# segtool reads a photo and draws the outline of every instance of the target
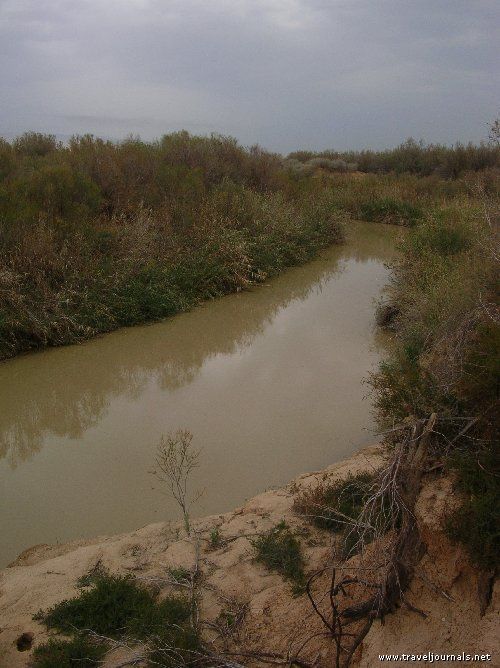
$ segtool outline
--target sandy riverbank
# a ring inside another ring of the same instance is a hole
[[[328,638],[313,635],[323,629],[306,596],[293,598],[289,584],[253,560],[253,551],[248,538],[268,529],[283,519],[301,533],[308,572],[327,564],[332,552],[331,534],[313,528],[291,511],[294,495],[299,489],[315,484],[319,479],[340,479],[351,473],[378,468],[384,459],[384,449],[377,445],[363,449],[349,459],[331,466],[322,471],[299,476],[285,488],[268,491],[253,498],[233,512],[199,519],[192,523],[200,538],[200,611],[202,620],[215,623],[224,610],[241,615],[241,623],[224,639],[215,629],[207,631],[207,635],[219,649],[224,642],[235,651],[295,652],[306,642],[301,655],[318,667],[333,665],[334,647]],[[366,668],[378,664],[378,653],[473,652],[500,652],[495,634],[498,628],[498,588],[492,592],[491,600],[485,610],[478,592],[484,580],[470,565],[461,548],[450,544],[442,530],[442,519],[447,507],[454,502],[449,478],[436,478],[425,481],[417,506],[417,518],[427,549],[407,595],[408,603],[425,613],[425,617],[403,605],[396,613],[386,617],[385,623],[375,622],[357,653],[355,663]],[[158,584],[168,591],[168,569],[177,567],[192,568],[195,558],[193,543],[184,536],[180,524],[157,523],[129,533],[74,542],[58,546],[38,545],[24,552],[7,568],[0,572],[0,665],[4,668],[19,668],[29,665],[30,651],[18,652],[15,642],[23,632],[34,633],[34,646],[45,641],[48,635],[44,628],[32,619],[33,614],[77,593],[76,580],[99,563],[113,573],[129,573],[146,582]],[[110,668],[129,658],[131,651],[119,648],[108,655],[105,665]],[[216,526],[223,541],[217,549],[210,548],[209,535]],[[241,656],[239,661],[245,665],[261,665]]]

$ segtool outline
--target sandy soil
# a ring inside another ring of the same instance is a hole
[[[349,473],[379,468],[385,453],[379,445],[364,449],[349,459],[319,472],[302,475],[285,488],[262,493],[231,513],[203,518],[192,522],[201,543],[200,561],[201,581],[200,606],[201,619],[208,624],[206,634],[216,649],[225,645],[237,652],[264,651],[285,654],[296,651],[304,645],[301,655],[319,668],[333,665],[334,649],[330,640],[319,634],[324,630],[318,616],[313,612],[306,596],[293,597],[289,584],[254,561],[250,538],[284,520],[301,532],[308,572],[326,564],[332,553],[332,535],[313,528],[292,512],[293,495],[303,487],[313,485],[319,480],[343,478]],[[467,652],[473,654],[491,652],[499,660],[498,625],[499,593],[496,587],[488,605],[482,609],[478,588],[484,587],[483,579],[470,565],[461,548],[450,544],[442,532],[442,518],[453,498],[450,481],[442,477],[425,482],[417,506],[417,517],[427,548],[407,597],[408,603],[422,611],[424,616],[403,605],[396,613],[386,617],[384,624],[375,622],[356,655],[354,664],[366,668],[380,664],[378,655],[384,653]],[[153,524],[129,533],[55,546],[43,545],[31,547],[0,573],[0,667],[19,668],[29,665],[30,651],[19,652],[15,643],[22,633],[34,633],[34,646],[47,640],[47,631],[32,619],[33,614],[77,593],[76,580],[99,563],[113,573],[129,573],[168,592],[172,590],[168,570],[177,567],[192,568],[195,562],[194,542],[183,536],[181,524]],[[112,668],[131,656],[131,651],[118,648],[107,656],[106,667]],[[228,611],[242,620],[230,634],[226,634],[220,615]],[[217,549],[210,549],[209,534],[217,526],[223,542]],[[316,587],[317,594],[327,591],[327,582],[319,578]],[[262,665],[246,656],[236,659],[244,665]]]

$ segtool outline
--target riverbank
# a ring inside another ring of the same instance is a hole
[[[72,138],[66,147],[52,137],[29,132],[11,143],[0,141],[0,332],[0,361],[31,350],[76,343],[122,327],[156,321],[188,310],[200,302],[245,288],[310,259],[322,248],[343,240],[343,223],[352,218],[412,227],[431,212],[453,202],[460,206],[476,201],[478,182],[494,192],[498,149],[486,146],[448,149],[409,144],[378,155],[365,151],[347,161],[329,155],[295,154],[286,159],[256,147],[245,149],[228,136],[195,137],[181,131],[151,143],[133,139],[115,143],[88,136]],[[361,170],[375,174],[350,171],[359,160]]]
[[[298,654],[302,659],[319,667],[331,666],[335,655],[334,642],[324,635],[321,620],[314,612],[306,595],[295,596],[290,584],[255,561],[251,540],[284,520],[295,531],[304,554],[307,574],[330,564],[335,544],[333,533],[316,528],[293,511],[293,502],[298,493],[315,485],[378,469],[387,458],[383,446],[375,445],[362,450],[349,459],[318,472],[301,475],[285,487],[260,494],[232,512],[193,520],[193,529],[201,545],[198,560],[193,540],[185,536],[180,523],[157,523],[129,533],[53,546],[37,545],[24,552],[0,574],[0,654],[3,668],[19,668],[28,666],[32,650],[18,651],[16,643],[22,634],[33,634],[33,648],[45,642],[48,634],[44,626],[32,619],[34,614],[78,594],[77,580],[98,566],[113,574],[128,574],[140,582],[160,589],[162,596],[184,589],[172,584],[172,572],[199,570],[198,602],[204,637],[213,651],[234,653],[233,658],[246,666],[263,665],[252,653]],[[442,528],[443,518],[456,503],[450,478],[431,474],[426,476],[416,507],[417,520],[426,548],[405,597],[406,603],[382,622],[376,621],[355,655],[354,665],[367,668],[377,664],[379,653],[467,652],[473,654],[499,651],[495,628],[499,607],[498,586],[487,599],[480,596],[482,577],[471,565],[462,547],[450,543]],[[119,643],[107,654],[104,665],[108,668],[115,667],[144,652],[143,646],[125,647]],[[314,583],[320,605],[324,607],[328,583],[323,577]],[[222,624],[229,615],[234,624]],[[352,560],[345,565],[347,573]]]
[[[39,148],[34,153],[23,144],[16,150],[4,144],[10,157],[9,168],[0,185],[0,361],[31,350],[79,342],[118,328],[156,321],[188,310],[200,302],[243,289],[312,258],[318,250],[343,239],[343,224],[348,215],[335,207],[331,193],[320,187],[287,193],[279,158],[261,151],[243,149],[234,141],[223,137],[197,138],[182,133],[164,138],[161,145],[131,141],[115,145],[88,137],[76,139],[66,148],[35,135],[25,139]]]
[[[155,448],[162,435],[184,428],[192,432],[196,447],[202,448],[199,467],[191,477],[192,490],[206,490],[196,507],[198,516],[228,511],[265,488],[282,485],[310,467],[318,469],[350,455],[356,448],[373,441],[375,427],[363,380],[382,360],[388,335],[375,330],[373,308],[390,276],[386,264],[393,260],[400,228],[352,222],[346,242],[322,251],[315,260],[291,269],[255,288],[209,301],[190,311],[156,324],[123,329],[78,345],[55,348],[0,363],[0,488],[6,502],[0,505],[0,522],[4,540],[0,542],[0,568],[31,544],[68,542],[79,537],[121,533],[156,521],[176,518],[176,504],[162,494],[149,472],[154,464]]]

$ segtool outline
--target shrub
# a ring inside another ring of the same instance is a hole
[[[344,160],[338,159],[331,159],[324,157],[317,157],[309,160],[305,163],[306,167],[311,167],[309,168],[316,169],[320,168],[328,171],[333,172],[335,171],[344,172],[348,171],[348,164]]]
[[[215,550],[219,548],[224,545],[224,540],[221,534],[219,527],[215,526],[217,527],[212,528],[209,535],[209,547],[211,550]]]
[[[107,650],[106,646],[93,643],[85,637],[78,636],[70,640],[66,640],[51,638],[46,642],[36,647],[33,652],[32,660],[30,664],[31,668],[76,668],[76,666],[83,668],[93,668],[102,665],[102,660]]]
[[[390,329],[394,327],[395,322],[399,314],[399,309],[395,304],[388,302],[383,303],[378,303],[376,311],[376,322],[378,326],[386,329]]]
[[[361,473],[354,475],[350,475],[345,479],[327,483],[321,482],[313,487],[304,489],[295,497],[293,507],[295,512],[308,518],[319,528],[328,529],[334,532],[339,532],[355,522],[370,489],[373,483],[374,475],[370,473]]]
[[[80,584],[90,584],[91,588],[80,592],[79,596],[61,602],[46,612],[41,611],[34,617],[50,628],[75,637],[69,642],[57,640],[49,642],[39,650],[40,658],[35,668],[48,668],[54,666],[77,665],[81,653],[88,651],[89,662],[81,665],[93,666],[102,653],[101,648],[95,648],[83,635],[89,630],[106,637],[118,639],[128,636],[134,640],[143,639],[150,648],[149,658],[152,663],[169,668],[181,665],[190,665],[194,656],[203,657],[204,650],[197,630],[190,625],[191,603],[181,596],[167,596],[161,600],[129,577],[114,576],[106,573],[100,568],[95,568],[84,580],[80,579]],[[49,663],[53,660],[68,661],[64,663]]]
[[[480,452],[456,453],[450,460],[449,467],[458,473],[457,488],[463,495],[463,504],[447,518],[446,528],[451,539],[464,545],[474,563],[481,568],[494,569],[500,565],[500,515],[499,510],[500,488],[500,466],[498,452],[493,449]]]
[[[399,311],[395,324],[396,332],[390,355],[372,379],[378,416],[382,426],[390,427],[410,416],[425,420],[432,413],[437,413],[439,426],[432,434],[432,449],[458,476],[457,489],[464,493],[462,506],[451,515],[447,523],[447,531],[452,539],[463,543],[475,564],[483,568],[493,568],[498,563],[499,537],[498,503],[499,499],[497,440],[499,416],[493,411],[498,401],[500,330],[498,315],[498,268],[494,216],[486,217],[475,204],[465,200],[457,200],[456,205],[439,207],[405,235],[399,260],[394,268],[389,298]],[[496,204],[483,200],[487,211]]]
[[[116,144],[87,136],[72,140],[68,148],[56,145],[46,153],[33,137],[15,149],[5,143],[0,146],[0,168],[6,176],[0,184],[0,258],[0,359],[37,347],[76,342],[103,331],[166,317],[190,308],[200,301],[234,291],[311,258],[321,247],[342,240],[342,215],[327,203],[311,197],[308,189],[296,196],[284,191],[291,185],[276,157],[256,147],[245,151],[232,139],[220,137],[198,138],[180,132],[150,145],[135,139]]]
[[[265,533],[260,536],[256,539],[251,541],[256,553],[256,560],[265,565],[269,570],[279,572],[284,579],[292,581],[297,592],[305,585],[304,562],[299,541],[284,521],[282,521]]]
[[[428,210],[456,198],[459,206],[466,209],[475,191],[479,167],[492,163],[481,175],[485,190],[497,195],[499,147],[457,147],[448,150],[467,171],[460,181],[437,177],[433,164],[444,165],[444,147],[424,147],[412,140],[393,152],[295,153],[285,160],[256,146],[245,150],[233,138],[216,135],[199,138],[180,131],[149,143],[133,137],[116,144],[87,135],[73,138],[66,147],[50,136],[27,133],[12,143],[0,143],[0,359],[31,349],[80,341],[100,332],[173,315],[207,299],[233,291],[310,259],[321,247],[342,241],[349,214],[369,220],[414,225]],[[436,234],[433,243],[458,254],[463,238],[450,227]],[[354,163],[369,175],[353,176]]]
[[[341,160],[347,163],[357,163],[357,169],[363,172],[382,173],[394,172],[398,174],[415,174],[421,176],[427,176],[438,173],[443,177],[456,179],[466,171],[478,171],[498,166],[500,162],[500,148],[493,124],[490,145],[483,143],[476,145],[470,144],[465,145],[457,143],[453,146],[448,146],[437,144],[426,144],[422,141],[418,142],[410,138],[395,148],[381,151],[374,151],[370,150],[341,152],[332,150],[327,150],[320,153],[316,153],[309,151],[295,151],[286,157],[304,163],[316,160]]]
[[[406,202],[386,197],[363,202],[359,205],[361,219],[371,222],[379,222],[391,224],[406,225],[413,225],[422,218],[423,213],[420,207],[410,204]]]
[[[16,152],[31,157],[42,157],[56,150],[59,146],[54,135],[32,132],[26,132],[14,140],[13,147]]]
[[[172,596],[159,601],[151,592],[140,586],[129,577],[106,575],[100,575],[95,578],[93,586],[88,590],[84,590],[75,598],[63,601],[47,611],[38,613],[36,618],[41,621],[49,628],[65,633],[71,633],[78,631],[92,630],[99,634],[113,638],[118,638],[126,634],[139,638],[145,638],[152,634],[164,633],[166,629],[171,629],[172,635],[183,634],[182,626],[190,619],[190,605],[186,599]]]

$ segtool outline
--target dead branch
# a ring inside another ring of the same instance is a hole
[[[414,509],[420,491],[421,481],[429,462],[429,443],[438,417],[434,413],[426,420],[406,421],[406,435],[396,447],[388,464],[379,474],[362,511],[356,521],[352,523],[352,529],[359,537],[354,549],[362,552],[358,564],[348,566],[348,571],[373,572],[373,581],[368,574],[362,578],[348,574],[337,582],[337,571],[343,567],[333,566],[328,596],[330,608],[329,616],[321,609],[312,592],[314,582],[326,569],[313,573],[307,582],[306,591],[314,612],[318,615],[337,648],[336,667],[348,667],[357,649],[369,631],[374,620],[383,618],[402,604],[420,615],[426,614],[405,601],[404,594],[409,585],[424,548],[415,519]],[[384,556],[379,563],[366,569],[363,560],[364,544],[378,540]],[[351,585],[362,591],[371,592],[366,598],[346,607],[340,606],[340,596],[347,596]],[[364,624],[360,628],[358,623],[363,620]]]

